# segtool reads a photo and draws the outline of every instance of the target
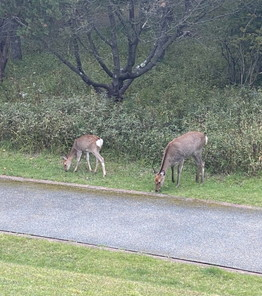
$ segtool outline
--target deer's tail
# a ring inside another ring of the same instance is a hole
[[[205,144],[206,146],[208,142],[208,138],[206,132],[205,134]]]
[[[96,141],[96,145],[101,149],[103,145],[103,140],[104,139],[100,138]]]

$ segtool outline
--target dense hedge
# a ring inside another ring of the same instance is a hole
[[[262,154],[262,92],[243,90],[227,89],[223,91],[214,90],[209,93],[209,101],[195,104],[189,108],[184,109],[178,108],[175,102],[168,108],[164,108],[160,101],[158,106],[138,104],[135,99],[130,103],[113,103],[102,97],[95,94],[91,94],[84,96],[74,96],[70,98],[57,97],[42,99],[36,102],[24,99],[12,102],[2,102],[0,110],[0,140],[8,142],[15,148],[33,152],[48,149],[58,152],[65,153],[72,146],[73,139],[85,133],[92,133],[100,136],[105,140],[104,148],[112,152],[115,156],[127,155],[132,159],[144,159],[151,163],[156,161],[159,165],[162,152],[167,143],[176,136],[189,130],[200,130],[208,133],[209,143],[205,150],[206,167],[213,173],[228,173],[239,170],[250,174],[258,172],[262,167],[259,158]],[[185,105],[191,105],[186,96],[179,99],[185,101]],[[194,98],[190,97],[191,103]]]
[[[229,90],[225,89],[222,94],[218,92],[213,94],[213,104],[207,105],[201,110],[199,109],[186,124],[189,128],[205,126],[208,133],[209,141],[206,150],[206,162],[208,167],[215,173],[227,173],[240,171],[250,174],[261,172],[262,166],[261,158],[262,154],[262,92],[248,91],[243,89],[237,90]]]

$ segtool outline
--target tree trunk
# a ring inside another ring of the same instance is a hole
[[[10,36],[10,54],[12,59],[15,60],[21,60],[22,58],[21,37],[17,35],[17,31],[19,26],[19,24],[14,20],[11,21]]]
[[[22,59],[22,55],[21,44],[20,36],[17,35],[17,30],[19,25],[15,20],[15,19],[11,17],[9,18],[4,18],[0,20],[0,81],[2,81],[3,80],[5,71],[9,56],[10,55],[12,59]]]
[[[1,54],[0,55],[0,82],[3,81],[4,75],[5,70],[8,59],[9,58],[3,58]]]
[[[5,34],[5,32],[1,31],[1,27],[0,29],[0,81],[2,81],[4,77],[4,74],[6,66],[8,60],[9,44],[9,38],[8,34]]]
[[[15,36],[11,38],[10,42],[11,44],[10,43],[11,51],[11,58],[14,60],[22,60],[22,55],[21,40],[20,36]]]

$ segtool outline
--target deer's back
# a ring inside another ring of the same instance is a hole
[[[98,136],[92,135],[84,135],[78,138],[74,141],[74,149],[78,150],[79,151],[92,151],[96,149],[100,150],[96,143],[96,141],[100,139]]]
[[[185,158],[190,156],[201,151],[206,142],[206,137],[204,133],[198,132],[189,132],[185,134],[176,138],[169,143],[167,147],[168,153],[174,156],[175,157],[181,158]]]

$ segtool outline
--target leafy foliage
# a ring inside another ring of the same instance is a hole
[[[92,133],[101,136],[105,142],[105,148],[116,155],[127,155],[131,159],[142,159],[159,164],[162,156],[162,152],[167,143],[176,136],[189,130],[199,130],[208,132],[209,142],[205,152],[205,158],[208,169],[215,173],[228,173],[240,170],[250,174],[256,173],[262,167],[259,159],[262,150],[261,115],[262,93],[235,89],[228,89],[224,91],[214,90],[210,93],[211,99],[208,104],[204,102],[187,109],[179,108],[175,103],[168,109],[159,108],[135,104],[115,104],[95,94],[84,96],[75,96],[67,98],[56,97],[43,99],[39,102],[21,101],[11,103],[3,103],[0,112],[0,140],[9,142],[12,146],[28,151],[40,151],[44,149],[51,149],[62,152],[66,152],[72,144],[74,138],[86,133]],[[189,105],[188,98],[183,96],[184,103]],[[175,114],[181,114],[177,119]]]
[[[190,127],[200,128],[204,126],[208,133],[209,141],[206,153],[206,165],[215,173],[230,173],[233,171],[243,171],[250,174],[256,173],[262,168],[262,164],[260,159],[262,150],[262,112],[261,107],[262,99],[262,95],[261,91],[256,92],[243,89],[228,88],[223,91],[214,91],[212,95],[214,101],[200,109],[194,114],[190,118],[185,124]]]
[[[261,25],[262,19],[262,0],[256,0],[249,3],[241,3],[239,9],[230,18],[227,23],[225,34],[222,38],[221,43],[222,53],[227,63],[228,75],[229,80],[231,83],[243,85],[258,85],[261,80],[262,47],[262,29]]]

